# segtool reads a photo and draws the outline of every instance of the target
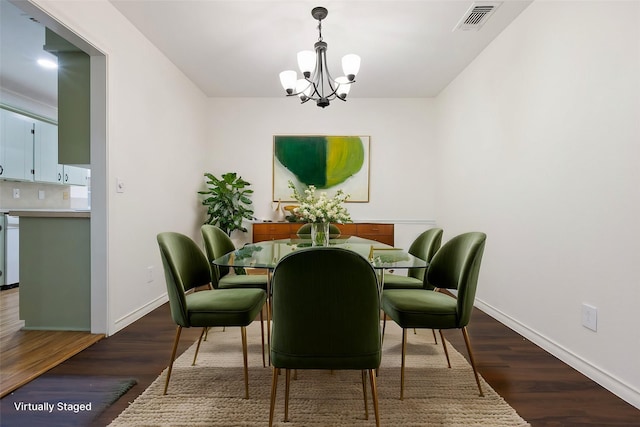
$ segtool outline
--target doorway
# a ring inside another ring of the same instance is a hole
[[[0,0],[2,8],[18,8],[22,19],[29,20],[33,25],[38,24],[54,32],[90,56],[90,134],[91,202],[91,267],[91,333],[96,334],[106,334],[109,328],[108,311],[107,267],[106,263],[107,253],[107,205],[106,201],[107,147],[107,109],[106,74],[107,58],[105,54],[34,4],[26,1],[16,2]],[[7,57],[3,51],[3,69],[9,70]],[[35,100],[32,92],[24,95]],[[3,25],[3,34],[10,30]],[[18,37],[10,37],[13,41],[21,39]],[[3,77],[3,86],[9,81]],[[12,93],[18,93],[17,89],[11,88]]]

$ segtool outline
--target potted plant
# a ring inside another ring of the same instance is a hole
[[[202,200],[202,204],[207,206],[208,219],[204,222],[207,224],[216,225],[230,236],[233,231],[238,230],[245,232],[248,230],[243,226],[243,219],[252,220],[254,211],[250,197],[254,190],[248,188],[251,184],[243,179],[235,173],[230,172],[224,174],[219,178],[209,173],[203,174],[207,179],[208,190],[197,192],[200,194],[209,195]]]

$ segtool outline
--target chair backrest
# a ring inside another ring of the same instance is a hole
[[[182,234],[173,232],[164,232],[157,235],[164,271],[172,318],[180,326],[189,327],[189,320],[187,312],[185,292],[196,287],[209,284],[211,280],[210,276],[209,263],[199,247],[191,238]]]
[[[212,265],[213,260],[235,250],[235,246],[228,235],[223,230],[216,226],[206,224],[201,227],[201,232],[203,237],[205,250],[211,269],[212,283],[215,289],[217,288],[218,280],[229,273],[229,267],[219,266]]]
[[[311,233],[311,223],[307,223],[300,227],[296,233],[299,236],[306,235],[310,235]],[[330,235],[334,236],[334,235],[338,236],[341,234],[341,230],[335,225],[331,223],[329,226],[329,231]]]
[[[433,257],[427,271],[426,282],[431,286],[439,288],[457,289],[459,327],[466,326],[469,321],[474,302],[477,286],[477,282],[486,239],[486,234],[479,232],[471,232],[456,236],[444,244]]]
[[[443,233],[442,228],[432,228],[421,233],[412,243],[408,251],[412,255],[424,260],[428,263],[430,263],[433,257],[440,247]],[[415,268],[413,269],[409,269],[408,276],[421,280],[425,279],[424,278],[426,268]]]
[[[291,253],[282,258],[274,270],[272,285],[273,317],[273,328],[271,344],[271,358],[273,366],[283,368],[318,369],[373,369],[379,366],[381,355],[380,324],[380,301],[376,275],[370,263],[357,253],[342,248],[328,247],[320,247],[300,250]]]

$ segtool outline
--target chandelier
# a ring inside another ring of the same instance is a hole
[[[315,51],[302,51],[297,54],[298,65],[304,77],[298,80],[296,71],[288,70],[280,73],[280,81],[288,96],[299,96],[302,103],[312,100],[316,101],[317,106],[324,108],[329,105],[331,100],[338,99],[345,101],[351,86],[360,67],[360,56],[353,54],[347,54],[342,59],[342,66],[345,75],[334,79],[329,72],[326,57],[327,43],[322,40],[322,20],[329,14],[325,7],[316,7],[310,12],[314,19],[318,20],[319,39],[314,45]]]

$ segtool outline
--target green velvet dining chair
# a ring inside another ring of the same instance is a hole
[[[205,251],[211,271],[212,285],[215,289],[257,288],[266,291],[268,290],[268,278],[267,274],[230,274],[230,267],[213,265],[213,260],[221,257],[228,253],[236,250],[235,246],[230,238],[223,230],[218,227],[213,225],[206,224],[201,226],[201,233],[203,237]],[[262,345],[264,349],[264,328],[261,320],[261,333]],[[263,352],[263,366],[266,367],[266,361]]]
[[[421,233],[412,243],[408,251],[412,255],[429,263],[435,254],[440,249],[443,232],[442,228],[432,228]],[[402,275],[385,273],[384,278],[384,289],[421,289],[425,286],[424,282],[425,268],[410,268],[406,275]]]
[[[218,227],[213,225],[206,224],[201,227],[201,232],[203,237],[205,252],[210,263],[212,273],[213,287],[221,289],[238,288],[248,287],[249,288],[259,288],[266,291],[267,287],[267,274],[230,274],[230,268],[228,267],[214,265],[212,261],[236,250],[235,246],[231,239],[223,230]]]
[[[379,415],[376,379],[374,372],[379,366],[381,357],[380,322],[380,302],[376,274],[370,263],[362,256],[346,249],[333,247],[317,247],[299,250],[285,255],[275,267],[272,284],[273,320],[271,351],[273,371],[269,425],[273,423],[278,378],[281,370],[285,370],[285,397],[284,422],[288,421],[288,408],[291,370],[360,370],[365,406],[365,416],[368,420],[367,393],[367,372],[370,381],[376,425],[379,426]]]
[[[208,261],[202,251],[192,239],[182,234],[173,232],[164,232],[157,235],[163,265],[171,315],[177,327],[163,394],[167,394],[168,387],[182,329],[192,327],[202,327],[203,330],[198,341],[193,361],[195,365],[202,338],[209,327],[240,327],[243,352],[245,389],[245,398],[249,398],[246,326],[252,323],[265,304],[266,292],[261,289],[208,289],[196,291],[196,288],[207,287],[211,281],[211,272]]]
[[[412,243],[408,251],[412,255],[429,263],[435,254],[440,249],[443,232],[442,228],[432,228],[421,233]],[[432,289],[434,288],[424,282],[426,268],[410,268],[406,275],[402,275],[389,273],[384,273],[383,284],[384,289]],[[434,329],[433,334],[434,341],[437,345],[437,337]]]
[[[433,258],[427,270],[425,281],[432,288],[457,290],[456,296],[428,289],[392,289],[384,290],[382,296],[382,308],[385,314],[384,330],[387,315],[403,329],[402,338],[401,382],[400,400],[404,399],[405,365],[407,334],[407,328],[416,328],[439,329],[448,365],[451,367],[445,340],[442,333],[442,329],[461,329],[463,335],[478,388],[481,396],[483,395],[467,329],[474,303],[480,266],[487,236],[480,232],[471,232],[456,236],[444,244]]]

